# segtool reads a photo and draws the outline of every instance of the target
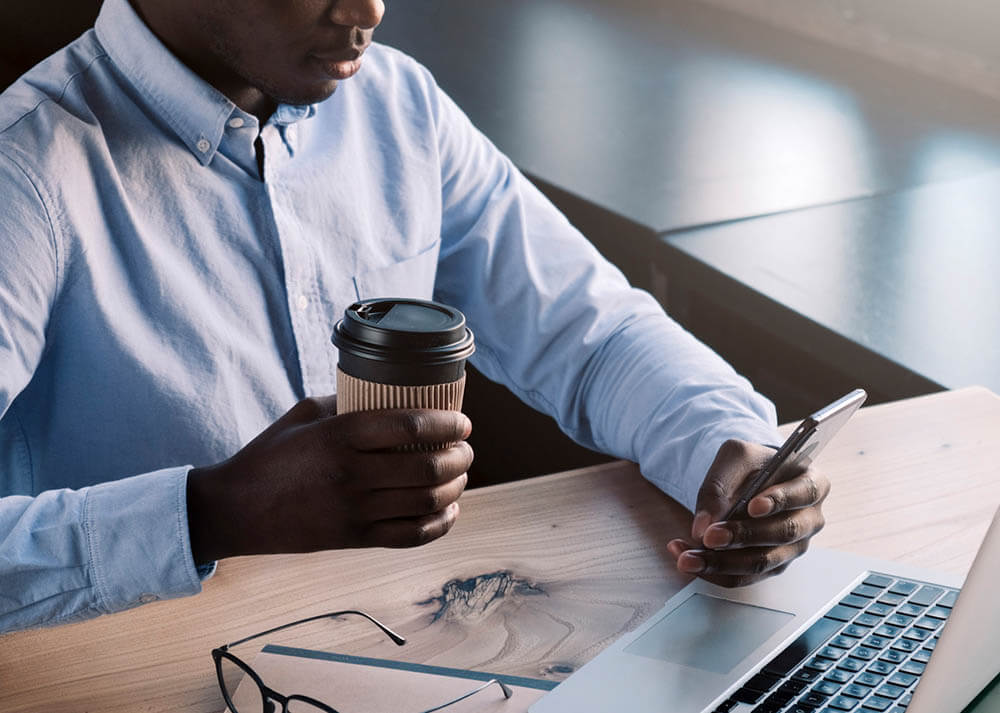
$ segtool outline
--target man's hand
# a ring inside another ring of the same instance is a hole
[[[336,415],[335,397],[304,399],[230,459],[212,467],[193,469],[188,476],[188,517],[193,556],[198,564],[236,555],[311,551],[358,547],[407,547],[426,543],[448,532],[459,513],[457,501],[467,484],[467,471],[473,459],[472,449],[465,441],[472,429],[469,419],[460,412],[422,409],[367,411]],[[399,449],[412,445],[431,447],[435,450]]]
[[[814,469],[785,465],[778,472],[778,478],[785,481],[765,489],[751,500],[747,507],[750,519],[719,522],[735,501],[741,484],[763,466],[774,452],[773,448],[731,439],[721,447],[699,492],[690,542],[680,539],[673,540],[667,545],[680,571],[698,575],[711,582],[728,587],[743,586],[783,571],[792,560],[805,552],[810,538],[821,530],[825,523],[820,506],[831,488],[828,479]]]

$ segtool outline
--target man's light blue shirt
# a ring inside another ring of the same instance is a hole
[[[534,407],[554,416],[569,435],[590,447],[639,462],[644,475],[689,507],[720,443],[730,437],[774,443],[774,409],[722,361],[667,318],[647,294],[633,289],[468,120],[416,62],[378,44],[366,52],[363,69],[324,102],[306,107],[281,105],[264,126],[188,70],[147,29],[125,0],[105,0],[96,28],[31,71],[0,98],[0,496],[0,631],[63,622],[200,591],[202,579],[192,559],[187,527],[186,478],[189,468],[225,460],[304,396],[334,393],[337,352],[330,342],[331,327],[349,304],[364,297],[393,296],[432,298],[460,307],[477,337],[476,366]],[[262,174],[253,145],[259,135],[264,150]]]

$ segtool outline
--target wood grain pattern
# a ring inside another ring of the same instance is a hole
[[[642,479],[633,465],[621,462],[468,492],[462,499],[462,515],[452,534],[417,550],[361,550],[294,556],[261,556],[224,561],[198,597],[157,603],[116,615],[60,628],[17,633],[0,638],[0,708],[9,712],[221,711],[210,653],[211,648],[295,618],[342,608],[362,607],[406,635],[411,642],[399,649],[357,621],[321,622],[270,637],[272,643],[547,678],[562,679],[656,609],[687,580],[676,572],[663,544],[689,527],[690,514]],[[819,538],[821,544],[963,573],[1000,498],[997,433],[1000,428],[1000,399],[984,389],[967,389],[862,410],[819,460],[836,485],[826,508],[829,524]],[[256,641],[243,648],[249,658],[259,648]]]

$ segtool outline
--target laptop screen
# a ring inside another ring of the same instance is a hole
[[[997,594],[1000,589],[1000,511],[997,511],[982,543],[939,641],[915,690],[907,713],[1000,713],[1000,664],[997,657],[997,643],[1000,639],[1000,608],[996,604]]]

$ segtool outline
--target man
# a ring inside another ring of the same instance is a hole
[[[217,560],[240,554],[419,544],[443,535],[454,523],[472,454],[464,442],[472,426],[460,412],[411,410],[334,415],[336,349],[328,342],[333,323],[353,301],[374,296],[432,297],[463,309],[477,337],[477,367],[553,417],[580,443],[638,462],[645,475],[696,512],[691,540],[669,543],[680,569],[731,586],[782,570],[823,524],[820,508],[829,482],[811,469],[753,500],[748,522],[718,523],[738,485],[768,457],[776,440],[773,409],[722,361],[669,320],[649,296],[632,288],[467,120],[420,66],[394,50],[369,43],[385,8],[378,0],[106,0],[95,29],[30,72],[0,97],[0,438],[0,630],[63,622],[199,591]],[[434,452],[392,452],[392,447],[410,443],[456,443]]]

